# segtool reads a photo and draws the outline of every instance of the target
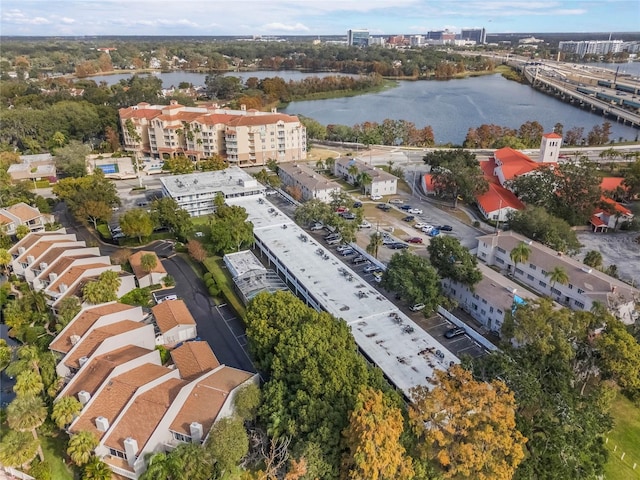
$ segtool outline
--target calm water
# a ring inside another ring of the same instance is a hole
[[[526,121],[538,121],[550,132],[558,121],[564,125],[565,131],[574,127],[583,127],[585,136],[594,125],[601,125],[605,118],[562,102],[524,85],[504,79],[500,74],[487,76],[446,81],[401,81],[398,87],[379,93],[343,98],[297,102],[291,102],[283,112],[291,114],[299,114],[313,118],[323,124],[341,124],[350,126],[367,121],[382,122],[385,118],[411,120],[419,129],[431,124],[437,143],[462,143],[469,129],[485,124],[495,124],[512,128],[517,128]],[[176,86],[181,82],[189,82],[195,85],[203,85],[206,74],[183,72],[160,73],[164,87]],[[332,74],[312,74],[294,71],[277,72],[269,71],[232,73],[244,79],[253,76],[260,78],[279,76],[287,80],[297,80],[313,75],[324,76]],[[635,140],[640,132],[632,127],[612,122],[612,139]],[[124,78],[130,78],[130,73],[104,76],[90,77],[97,82],[104,81],[113,84]]]

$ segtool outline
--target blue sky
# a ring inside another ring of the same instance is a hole
[[[525,32],[640,32],[640,0],[554,0],[284,0],[1,0],[0,31],[3,35],[343,35],[350,28],[367,28],[373,35],[422,33],[447,28],[458,32],[461,28],[485,27],[488,33]]]

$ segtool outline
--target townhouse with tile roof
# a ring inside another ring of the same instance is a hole
[[[632,324],[638,317],[637,305],[640,300],[640,291],[633,287],[596,269],[583,264],[572,258],[514,232],[510,231],[478,237],[477,257],[482,262],[500,269],[501,273],[511,275],[514,279],[541,295],[545,295],[562,305],[575,310],[589,311],[596,305],[601,305],[616,317],[626,324]],[[511,250],[522,243],[526,244],[530,250],[529,259],[516,265],[510,257]],[[549,273],[559,266],[568,275],[568,282],[564,284],[552,281]]]
[[[23,225],[27,226],[31,232],[40,232],[45,230],[45,225],[55,221],[54,215],[41,213],[38,208],[30,206],[23,202],[0,209],[0,226],[6,234],[12,236],[16,234],[18,226]]]
[[[297,188],[300,192],[301,196],[300,200],[305,201],[313,199],[317,199],[326,203],[331,202],[333,193],[342,191],[340,185],[333,181],[327,179],[307,165],[295,163],[284,163],[279,165],[278,174],[284,187]]]
[[[196,161],[216,155],[223,156],[232,165],[242,167],[266,165],[269,160],[280,162],[300,161],[306,159],[307,141],[305,128],[297,117],[278,113],[275,109],[269,112],[262,112],[252,109],[231,110],[213,105],[202,107],[187,107],[172,101],[170,105],[152,105],[144,103],[120,109],[119,113],[123,134],[125,150],[140,156],[150,156],[156,158],[166,158],[182,155]]]
[[[337,177],[344,178],[348,183],[355,184],[357,181],[357,175],[361,173],[367,173],[371,180],[365,189],[365,194],[374,196],[378,195],[382,196],[389,195],[393,195],[397,193],[397,177],[381,169],[372,166],[359,159],[350,157],[342,157],[337,159],[334,164],[334,173]],[[350,170],[354,165],[357,169],[357,174],[353,175]]]
[[[179,299],[174,300],[166,300],[150,309],[155,321],[157,328],[156,344],[161,345],[172,346],[197,337],[197,332],[196,323],[184,301]]]
[[[148,287],[152,285],[157,285],[162,283],[164,278],[167,276],[167,272],[155,252],[151,251],[145,251],[141,250],[131,255],[128,259],[137,281],[140,288]],[[148,271],[142,266],[142,257],[146,255],[151,255],[155,260],[155,265]]]

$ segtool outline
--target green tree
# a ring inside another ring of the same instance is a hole
[[[472,287],[482,279],[482,275],[477,266],[477,258],[473,255],[454,237],[441,237],[431,238],[428,248],[430,262],[437,270],[439,275],[456,281]]]
[[[209,480],[212,476],[212,472],[215,468],[214,463],[207,449],[203,449],[200,444],[189,443],[178,445],[178,447],[169,454],[174,460],[175,464],[179,466],[179,471],[171,478],[189,480]]]
[[[12,262],[12,258],[7,249],[3,248],[0,248],[0,270],[4,275],[7,271],[8,265]]]
[[[514,266],[512,274],[514,277],[515,275],[518,263],[523,263],[527,261],[531,253],[530,247],[524,242],[520,242],[517,246],[512,249],[510,253],[510,259],[514,262]]]
[[[41,393],[44,387],[40,374],[33,370],[24,370],[16,377],[16,383],[13,388],[14,392],[18,395],[23,396],[36,396]]]
[[[0,463],[9,467],[23,468],[31,462],[37,454],[40,447],[39,441],[27,432],[23,432],[10,430],[3,437],[0,443]]]
[[[164,480],[176,478],[176,475],[179,474],[181,467],[176,456],[162,452],[149,455],[147,462],[147,469],[140,478],[140,480]]]
[[[252,383],[244,387],[238,391],[234,400],[235,411],[238,416],[245,421],[251,422],[256,418],[258,409],[261,403],[262,399],[261,391],[258,385]]]
[[[459,148],[458,150],[434,150],[423,157],[424,162],[431,167],[433,181],[435,188],[445,196],[453,198],[455,208],[459,197],[468,203],[474,203],[476,196],[486,192],[488,188],[488,184],[474,154]]]
[[[446,372],[436,369],[431,392],[425,385],[412,389],[413,400],[409,412],[411,424],[420,441],[421,456],[432,458],[444,468],[443,478],[496,479],[508,480],[512,478],[518,466],[525,457],[524,446],[527,440],[516,427],[516,404],[513,393],[503,382],[496,380],[489,383],[474,380],[470,372],[456,364]]]
[[[543,207],[533,207],[529,206],[522,210],[509,213],[508,220],[511,229],[533,240],[540,242],[557,251],[565,253],[576,253],[582,246],[578,240],[576,233],[566,221],[551,214]]]
[[[95,305],[112,301],[117,300],[117,295],[121,282],[118,272],[110,270],[107,270],[99,275],[98,279],[85,284],[82,290],[83,299],[87,302]]]
[[[52,419],[60,429],[64,429],[68,425],[69,425],[80,412],[82,408],[82,404],[74,397],[64,396],[53,405],[53,410],[51,416]]]
[[[59,332],[81,311],[81,306],[80,299],[74,295],[64,297],[61,301],[57,309],[58,313],[56,328]]]
[[[95,230],[97,227],[98,223],[105,223],[109,221],[113,213],[112,208],[108,203],[100,200],[87,200],[87,201],[78,206],[75,211],[77,216],[82,219],[85,219],[89,221],[93,224]]]
[[[214,425],[209,436],[210,439],[205,446],[206,451],[210,454],[214,462],[214,468],[221,477],[233,470],[240,461],[249,451],[249,441],[248,436],[241,419],[232,417],[218,420]]]
[[[40,444],[36,430],[43,423],[47,416],[47,410],[42,400],[38,397],[30,395],[23,396],[19,395],[11,402],[7,408],[7,423],[11,429],[21,432],[30,432],[34,440],[38,443],[37,450],[40,461],[44,461],[44,456]]]
[[[379,249],[383,243],[383,239],[382,234],[378,232],[374,232],[374,233],[370,235],[370,239],[369,243],[366,248],[367,253],[372,254],[376,260],[378,255]]]
[[[83,480],[111,480],[113,476],[113,472],[112,471],[107,464],[96,457],[92,457],[89,461],[85,466],[83,470]]]
[[[92,456],[93,451],[98,445],[98,440],[92,432],[88,431],[80,431],[71,437],[68,444],[67,453],[76,466],[81,466],[87,464]]]
[[[61,172],[62,176],[69,177],[83,177],[87,175],[86,157],[91,153],[91,147],[73,139],[68,145],[56,148],[55,153],[55,161],[57,169]]]
[[[361,186],[362,190],[362,191],[366,195],[368,187],[371,185],[372,179],[372,178],[370,174],[366,172],[362,172],[358,175],[357,179],[357,183]]]
[[[16,231],[16,236],[18,240],[20,240],[25,237],[30,233],[30,230],[28,226],[23,224],[21,224],[17,226]]]
[[[180,239],[185,240],[193,229],[191,218],[188,212],[180,207],[176,201],[170,197],[165,197],[155,200],[151,204],[151,215],[154,224],[167,228],[172,232]]]
[[[601,367],[605,377],[614,379],[625,393],[634,400],[640,397],[640,345],[627,329],[623,323],[609,315],[606,321],[605,331],[596,339],[596,345],[599,353]]]
[[[8,345],[5,339],[0,339],[0,373],[10,364],[13,353],[13,349]]]
[[[253,224],[249,221],[247,221],[248,215],[244,208],[236,205],[228,206],[223,204],[217,207],[210,224],[213,247],[216,252],[225,253],[239,251],[241,247],[250,245],[254,242],[253,231]]]
[[[149,237],[153,232],[154,225],[150,214],[145,210],[141,208],[136,208],[126,212],[125,214],[121,215],[119,220],[122,231],[127,237],[137,237],[139,242],[142,243],[142,237]]]
[[[192,173],[194,169],[194,165],[193,161],[188,158],[184,156],[179,155],[165,160],[163,166],[163,170],[167,171],[173,174],[185,174]]]
[[[519,199],[529,206],[533,206],[542,207],[547,210],[552,208],[555,201],[556,175],[553,169],[547,165],[542,165],[536,170],[525,175],[518,175],[513,179],[505,182],[505,185],[517,195]]]
[[[412,466],[411,458],[406,455],[400,439],[404,429],[402,411],[387,397],[382,392],[369,388],[359,393],[355,407],[351,413],[348,427],[343,432],[350,452],[344,462],[350,467],[348,477],[355,480],[361,479],[380,480],[399,480],[413,478],[414,472]]]
[[[624,177],[623,183],[627,190],[627,196],[630,198],[634,198],[640,194],[640,159],[636,159],[633,163],[629,165],[625,172]]]
[[[603,264],[603,259],[602,254],[598,251],[594,250],[590,250],[585,256],[583,260],[584,264],[597,269],[601,268]]]
[[[151,253],[147,253],[142,255],[141,259],[141,267],[144,272],[148,273],[152,271],[158,264],[158,260],[156,255]]]
[[[555,202],[551,212],[573,225],[582,225],[587,221],[600,201],[602,194],[600,186],[601,180],[598,174],[597,166],[584,157],[578,162],[566,162],[560,163],[557,170],[555,194],[554,198]]]
[[[404,251],[393,255],[382,278],[381,286],[388,290],[399,293],[411,304],[424,303],[426,312],[431,312],[436,309],[441,299],[439,278],[435,269],[425,258]]]
[[[552,290],[557,283],[564,285],[568,284],[569,280],[569,277],[566,271],[560,266],[555,266],[552,271],[547,273],[547,275],[551,283]]]

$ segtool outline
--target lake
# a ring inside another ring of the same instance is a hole
[[[575,107],[537,91],[528,86],[504,79],[500,74],[445,81],[399,81],[398,87],[381,92],[357,96],[322,100],[291,102],[282,112],[290,114],[311,117],[323,124],[341,124],[350,126],[367,121],[382,122],[385,118],[411,120],[419,129],[429,125],[433,128],[436,143],[462,144],[469,129],[485,124],[494,124],[515,128],[529,120],[541,123],[547,132],[551,131],[556,123],[563,123],[565,131],[574,127],[583,127],[585,136],[595,125],[601,125],[606,118]],[[279,76],[287,80],[299,80],[309,76],[336,75],[331,73],[312,73],[293,71],[258,71],[226,74],[240,76],[244,81],[251,76],[262,78]],[[206,74],[182,72],[159,73],[164,87],[177,86],[181,81],[203,86]],[[612,139],[635,140],[640,132],[634,128],[612,122]],[[113,84],[124,78],[130,78],[130,73],[89,77],[96,82],[105,81],[109,84]]]

